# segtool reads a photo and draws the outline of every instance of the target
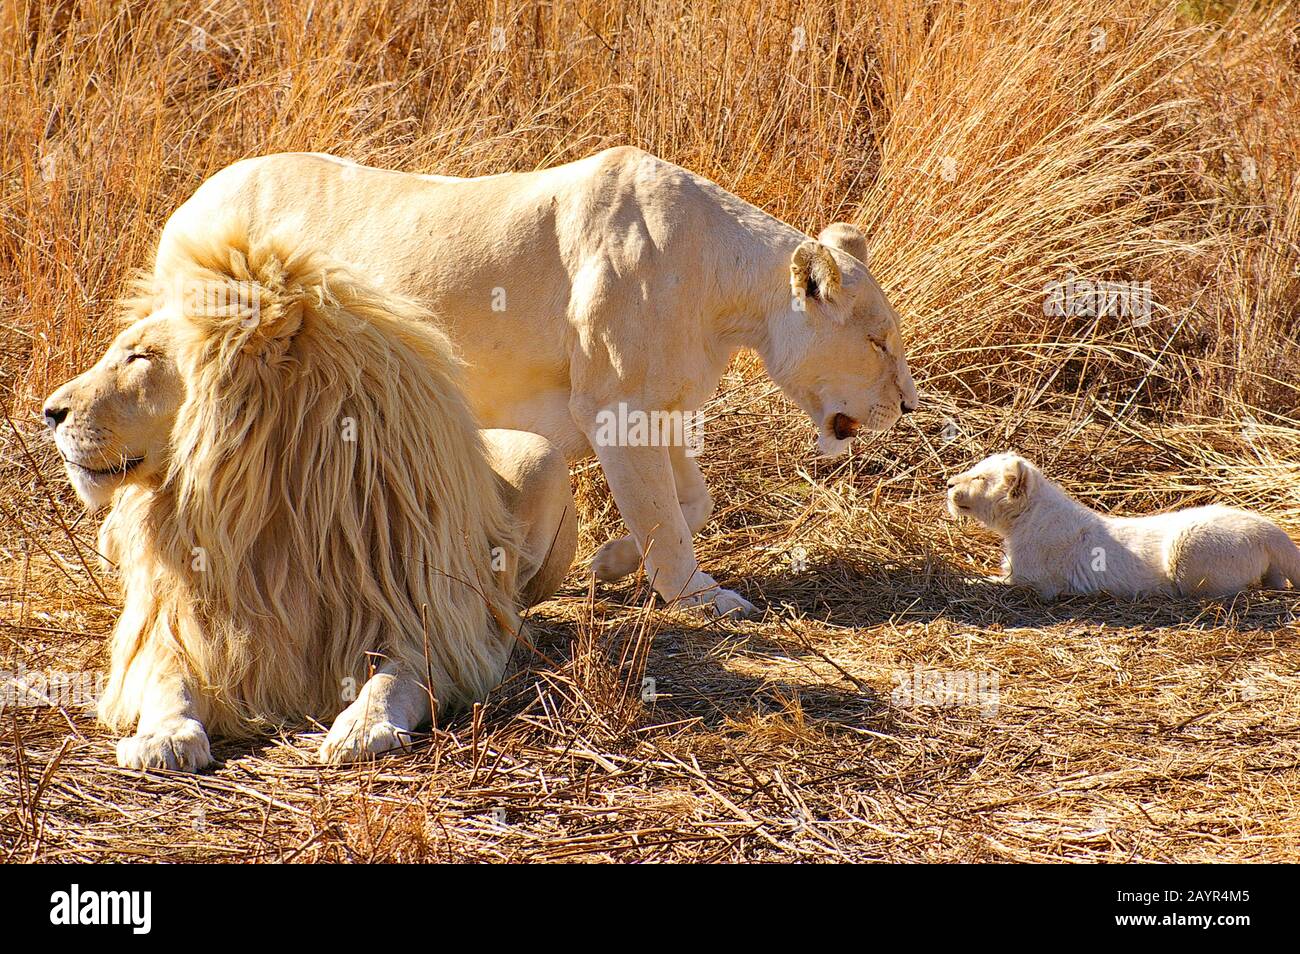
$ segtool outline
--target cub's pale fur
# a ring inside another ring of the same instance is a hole
[[[695,459],[678,446],[602,446],[601,414],[694,411],[713,394],[732,354],[743,347],[759,352],[775,382],[812,418],[823,453],[841,453],[859,428],[883,432],[917,404],[895,312],[863,263],[866,241],[854,227],[839,224],[817,242],[699,176],[633,148],[622,146],[555,168],[466,179],[386,171],[319,154],[278,154],[241,161],[215,174],[169,218],[159,247],[158,268],[164,271],[177,243],[230,210],[245,217],[255,231],[286,229],[431,308],[466,361],[469,399],[482,425],[542,433],[572,460],[597,455],[631,536],[610,542],[592,562],[597,575],[607,580],[633,572],[642,561],[662,597],[709,605],[719,612],[749,612],[753,606],[699,570],[691,538],[708,521],[713,505]]]
[[[94,368],[60,388],[46,403],[46,416],[78,492],[91,506],[113,503],[100,532],[101,551],[121,572],[125,605],[112,637],[110,671],[98,715],[111,729],[136,732],[117,745],[123,766],[198,770],[210,761],[208,734],[243,736],[310,718],[334,723],[320,750],[325,761],[349,760],[394,747],[431,715],[431,695],[442,712],[482,698],[499,680],[522,631],[515,604],[518,589],[534,600],[556,586],[573,555],[575,533],[567,470],[560,452],[541,437],[493,430],[481,438],[460,387],[461,368],[449,342],[420,309],[293,243],[250,239],[242,229],[208,228],[204,239],[178,246],[159,297],[138,303],[135,312],[149,315],[123,331]]]
[[[1208,506],[1143,517],[1112,517],[1095,512],[1073,498],[1026,459],[1012,454],[993,455],[948,482],[948,504],[953,516],[970,517],[1005,538],[1004,570],[1010,582],[1031,587],[1045,598],[1103,591],[1123,598],[1160,593],[1199,597],[1223,597],[1258,584],[1275,589],[1300,586],[1300,551],[1283,530],[1258,515],[1228,507]]]

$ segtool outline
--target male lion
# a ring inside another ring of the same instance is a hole
[[[1012,453],[991,456],[948,481],[948,507],[955,517],[970,517],[1001,535],[1005,541],[1004,571],[1009,582],[1029,586],[1049,600],[1059,595],[1105,592],[1115,596],[1134,597],[1159,593],[1201,597],[1225,597],[1260,582],[1273,589],[1300,585],[1300,551],[1283,530],[1256,514],[1221,506],[1207,506],[1142,517],[1115,517],[1097,513],[1071,497],[1029,461]]]
[[[601,432],[610,415],[694,411],[713,394],[733,352],[746,347],[759,353],[775,382],[813,419],[822,453],[841,454],[857,430],[885,431],[919,401],[903,352],[896,314],[864,264],[866,242],[856,228],[837,223],[815,241],[701,177],[629,146],[549,169],[467,179],[386,171],[321,154],[290,153],[243,160],[215,174],[172,215],[163,232],[156,263],[165,272],[175,241],[229,210],[246,218],[255,230],[287,228],[431,308],[467,362],[470,402],[483,425],[543,433],[572,461],[596,453],[631,536],[610,541],[592,560],[597,577],[616,580],[642,563],[661,597],[710,606],[718,613],[749,613],[753,605],[700,570],[691,541],[713,511],[697,462],[680,441]]]
[[[324,761],[347,761],[392,748],[434,713],[480,700],[499,680],[521,632],[515,598],[541,599],[560,582],[577,541],[568,473],[562,454],[539,436],[497,431],[480,436],[460,387],[461,369],[448,340],[415,305],[379,290],[317,253],[234,229],[209,229],[206,241],[177,242],[167,283],[132,310],[147,315],[122,331],[96,366],[51,394],[44,413],[76,490],[90,507],[113,504],[100,532],[100,551],[120,568],[125,604],[112,638],[110,674],[97,714],[113,730],[135,730],[116,747],[121,766],[198,770],[211,761],[208,734],[244,736],[310,718],[334,722],[319,751]]]

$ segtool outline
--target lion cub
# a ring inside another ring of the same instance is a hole
[[[1300,587],[1300,551],[1283,530],[1256,514],[1221,506],[1208,506],[1143,517],[1112,517],[1093,511],[1070,496],[1029,461],[1012,453],[989,457],[948,481],[948,507],[955,517],[970,517],[1005,538],[1004,570],[1007,581],[1032,587],[1043,597],[1101,592],[1123,597],[1164,594],[1204,597],[1226,596],[1262,582],[1268,588]]]

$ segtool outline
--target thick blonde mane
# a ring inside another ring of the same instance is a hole
[[[110,727],[125,731],[136,721],[143,686],[171,655],[192,682],[200,719],[212,734],[245,735],[311,717],[328,723],[351,699],[381,659],[396,660],[428,684],[442,712],[479,699],[500,680],[520,626],[514,607],[517,534],[499,494],[460,384],[460,367],[449,342],[414,304],[381,291],[318,255],[275,240],[250,245],[246,230],[231,227],[202,242],[188,242],[166,264],[165,307],[176,313],[177,360],[186,393],[172,433],[170,466],[161,488],[121,490],[101,531],[102,552],[120,564],[126,604],[112,640],[112,666],[99,717]]]

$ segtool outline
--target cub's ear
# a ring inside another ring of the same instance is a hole
[[[841,285],[841,274],[839,268],[827,247],[816,241],[808,240],[799,245],[791,258],[791,287],[794,294],[831,302],[839,292]]]
[[[818,241],[824,244],[838,248],[865,263],[867,256],[867,241],[863,233],[855,226],[846,222],[835,222],[825,228],[818,237]]]
[[[1006,466],[1004,473],[1004,481],[1009,498],[1016,499],[1024,497],[1029,491],[1033,475],[1033,469],[1029,462],[1021,458],[1013,458]]]

